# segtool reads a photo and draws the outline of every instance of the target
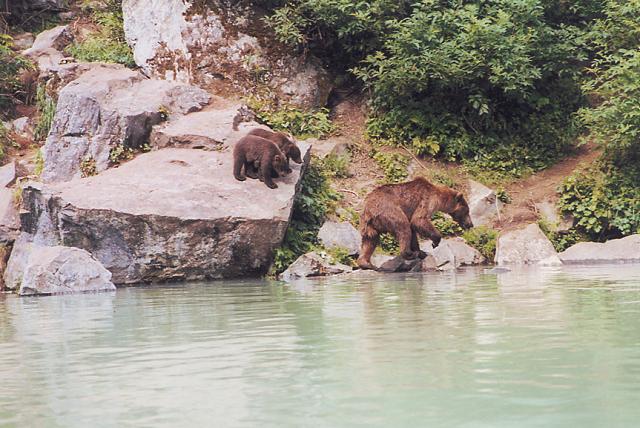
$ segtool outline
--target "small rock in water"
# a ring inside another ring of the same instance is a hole
[[[495,268],[486,269],[485,268],[484,273],[489,274],[497,274],[510,272],[511,270],[507,268],[503,267],[493,267]]]
[[[331,264],[328,259],[315,252],[311,252],[301,256],[288,267],[279,277],[281,280],[289,282],[294,280],[303,278],[333,275],[352,271],[351,267],[340,264]]]

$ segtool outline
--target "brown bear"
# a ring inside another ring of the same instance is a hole
[[[287,173],[291,173],[292,171],[289,165],[289,160],[291,159],[298,164],[302,163],[301,153],[300,150],[295,143],[292,138],[281,132],[276,132],[259,128],[255,128],[246,135],[253,135],[267,139],[275,143],[286,156],[286,167]]]
[[[233,152],[233,173],[235,178],[240,181],[244,181],[247,178],[241,173],[244,166],[244,174],[251,178],[258,178],[262,181],[270,188],[274,189],[278,187],[272,180],[272,172],[277,176],[285,176],[286,158],[276,144],[266,139],[255,136],[245,136],[235,144]]]
[[[463,194],[444,186],[438,186],[431,183],[422,176],[405,183],[384,185],[375,189],[366,197],[363,213],[361,217],[361,227],[362,243],[360,255],[357,261],[358,266],[363,269],[377,269],[369,260],[379,242],[379,234],[384,233],[392,233],[399,242],[401,256],[407,260],[426,257],[426,253],[420,250],[418,240],[418,235],[426,239],[431,239],[435,248],[440,242],[441,236],[431,222],[432,214],[438,211],[449,214],[459,225],[466,229],[473,227],[472,221],[469,215],[469,208]]]

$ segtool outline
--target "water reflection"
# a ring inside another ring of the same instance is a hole
[[[541,426],[545,425],[630,426],[640,414],[633,399],[640,391],[636,378],[640,370],[640,267],[521,269],[499,274],[488,274],[482,269],[423,275],[364,275],[287,284],[261,281],[228,282],[125,289],[109,294],[35,298],[0,297],[0,425],[15,426],[329,426]]]

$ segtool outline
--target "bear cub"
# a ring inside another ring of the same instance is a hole
[[[272,177],[283,176],[287,174],[286,169],[286,157],[274,142],[254,135],[247,135],[239,140],[234,146],[233,155],[233,172],[235,179],[242,181],[246,180],[245,175],[251,178],[258,178],[270,188],[274,189],[278,187],[273,181]]]
[[[289,164],[290,159],[299,164],[302,163],[301,153],[294,141],[285,134],[281,132],[276,132],[259,128],[255,128],[246,135],[251,135],[267,139],[275,143],[286,157],[286,169],[287,173],[291,173],[292,171]]]

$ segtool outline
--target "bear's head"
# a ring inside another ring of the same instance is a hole
[[[453,204],[453,209],[449,213],[453,219],[455,221],[464,229],[469,229],[473,227],[473,224],[469,212],[469,208],[467,203],[462,193],[458,192],[455,196]]]
[[[291,144],[288,148],[287,152],[290,158],[295,162],[299,164],[301,164],[302,163],[301,152],[299,148],[293,143],[291,143]]]
[[[273,169],[277,172],[280,177],[287,175],[290,171],[287,167],[286,156],[285,158],[282,154],[278,153],[273,156],[272,165]]]

